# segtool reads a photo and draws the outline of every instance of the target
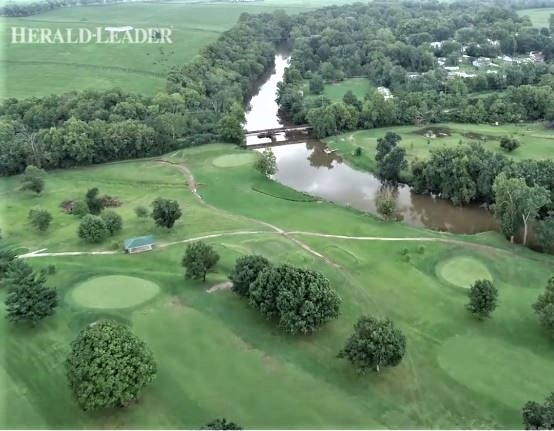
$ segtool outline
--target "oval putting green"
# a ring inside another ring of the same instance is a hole
[[[257,156],[255,152],[246,152],[242,154],[235,154],[223,155],[216,158],[212,162],[213,165],[217,167],[233,167],[253,163]]]
[[[481,280],[486,279],[492,281],[493,277],[485,265],[475,258],[467,256],[456,256],[439,263],[436,268],[436,272],[438,276],[447,282],[453,285],[469,289],[476,280]]]
[[[133,307],[146,301],[157,295],[159,291],[159,286],[153,282],[139,278],[126,276],[113,275],[92,278],[76,286],[70,293],[72,301],[82,307],[100,309],[113,309]]]

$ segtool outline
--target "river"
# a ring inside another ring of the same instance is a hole
[[[330,152],[325,143],[308,136],[303,138],[295,137],[294,143],[286,144],[287,138],[282,134],[277,137],[278,145],[271,147],[276,157],[278,171],[272,178],[276,181],[299,191],[342,205],[351,207],[373,214],[377,214],[375,200],[383,184],[373,174],[356,170],[344,162],[339,155]],[[394,194],[397,201],[397,218],[410,225],[449,232],[470,234],[497,229],[497,225],[491,213],[485,209],[474,206],[459,207],[452,205],[449,201],[413,193],[408,186],[402,185],[397,188]],[[277,84],[281,81],[290,59],[287,54],[276,54],[274,69],[260,86],[258,92],[251,99],[246,117],[245,130],[260,130],[280,127],[284,124],[279,117],[276,99]],[[265,144],[271,144],[271,139],[247,136],[247,146]]]

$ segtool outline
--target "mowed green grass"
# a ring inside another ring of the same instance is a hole
[[[552,13],[554,13],[554,8],[538,8],[534,9],[523,9],[516,12],[521,16],[528,16],[534,26],[539,27],[549,27],[549,18]]]
[[[478,260],[472,257],[464,256],[455,256],[446,261],[440,262],[437,266],[436,271],[439,277],[453,285],[468,289],[472,286],[475,281],[480,280],[488,280],[493,281],[490,272],[487,267]]]
[[[464,237],[427,231],[387,222],[327,203],[290,201],[254,191],[253,187],[271,183],[246,164],[218,168],[213,160],[246,153],[220,144],[179,151],[166,157],[174,163],[186,162],[200,184],[199,191],[210,206],[199,203],[186,187],[163,186],[181,178],[179,169],[150,160],[49,173],[47,184],[53,191],[41,198],[52,200],[52,206],[69,190],[98,184],[103,191],[110,184],[125,201],[122,211],[127,234],[140,234],[128,206],[142,195],[168,194],[181,202],[186,210],[182,221],[163,240],[177,240],[202,232],[262,231],[262,225],[247,216],[294,231],[308,230],[335,234],[448,238],[461,241],[451,244],[426,241],[360,241],[292,235],[337,264],[333,267],[286,237],[273,233],[242,234],[206,239],[222,257],[213,271],[204,283],[184,279],[181,264],[185,243],[138,255],[47,257],[29,260],[37,268],[55,264],[57,271],[48,281],[57,288],[63,301],[57,314],[31,329],[11,325],[0,315],[0,333],[6,344],[0,359],[0,428],[197,428],[216,417],[225,417],[247,428],[519,428],[521,404],[530,399],[541,399],[554,388],[553,344],[541,330],[530,307],[549,278],[554,259],[513,245],[495,236]],[[158,364],[158,378],[144,393],[139,403],[122,410],[92,413],[81,413],[72,401],[65,382],[63,363],[71,341],[81,327],[106,316],[124,322],[152,348]],[[277,264],[286,263],[322,271],[342,297],[341,316],[313,336],[285,336],[229,290],[207,293],[205,289],[226,279],[237,257],[249,253],[263,254]],[[360,376],[344,361],[335,357],[361,314],[392,318],[407,336],[407,355],[397,368]],[[465,311],[466,292],[442,280],[435,271],[439,265],[461,256],[470,258],[487,268],[500,292],[499,306],[489,321],[477,322]],[[147,280],[159,285],[160,293],[149,301],[126,309],[92,309],[79,306],[71,298],[72,292],[89,279],[122,275]],[[9,230],[8,238],[27,246],[33,236],[37,247],[53,244],[87,250],[58,224],[42,238],[34,234],[29,227]],[[12,189],[18,178],[2,179],[2,219],[14,220],[34,204]],[[137,170],[141,172],[139,185],[133,183]],[[481,247],[481,241],[494,247]]]
[[[348,91],[352,91],[358,99],[363,100],[364,96],[369,92],[372,87],[368,79],[366,78],[349,78],[340,82],[334,83],[327,83],[324,88],[323,95],[327,97],[332,101],[341,101],[343,97]],[[304,86],[304,90],[308,97],[317,97],[319,96],[309,95],[309,84],[307,81]]]
[[[71,291],[70,298],[76,305],[87,308],[100,309],[115,309],[132,307],[145,302],[155,296],[159,292],[159,287],[155,283],[141,278],[118,275],[112,275],[92,278],[78,285]]]
[[[103,6],[75,7],[62,8],[25,18],[1,18],[0,23],[0,67],[4,89],[0,88],[0,98],[40,96],[72,90],[118,88],[150,95],[164,91],[168,69],[187,63],[206,45],[216,40],[221,33],[234,25],[242,13],[269,12],[279,7],[293,14],[308,9],[299,5],[288,7],[286,1],[282,5],[278,3],[266,4],[234,4],[138,3],[133,2]],[[164,27],[172,30],[172,44],[12,44],[12,27],[60,29],[64,33],[69,29],[86,28],[96,33],[96,28],[108,26],[132,26],[136,28]]]
[[[515,160],[530,159],[554,159],[554,130],[548,129],[542,124],[503,125],[499,126],[468,124],[447,123],[428,126],[404,126],[357,131],[328,138],[325,141],[350,163],[358,168],[368,170],[374,170],[377,139],[384,136],[387,132],[392,131],[401,135],[402,139],[399,145],[405,148],[407,160],[423,159],[429,156],[430,150],[457,145],[460,141],[465,143],[474,142],[479,142],[486,148],[492,151],[499,152]],[[520,140],[522,145],[512,152],[508,153],[500,148],[500,139],[504,136],[514,137]],[[444,128],[448,129],[447,136],[442,136],[435,132],[435,137],[427,137],[425,131],[431,129],[438,131]],[[363,151],[359,157],[353,155],[356,147],[361,147]]]

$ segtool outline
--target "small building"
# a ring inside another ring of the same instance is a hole
[[[391,92],[387,87],[382,87],[382,86],[377,88],[378,93],[386,100],[392,99],[394,97]]]
[[[152,250],[155,244],[155,240],[152,235],[144,236],[133,238],[128,239],[124,241],[124,248],[126,252],[130,254],[148,251]]]

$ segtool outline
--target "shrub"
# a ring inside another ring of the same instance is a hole
[[[109,210],[104,210],[100,216],[104,222],[111,236],[117,234],[122,228],[122,219],[120,215],[113,211]]]
[[[82,218],[78,228],[78,236],[87,242],[92,243],[99,243],[106,239],[109,235],[109,231],[103,219],[99,217],[94,215],[88,214]]]
[[[33,208],[28,212],[28,217],[32,225],[38,230],[43,232],[47,230],[52,220],[52,216],[47,210],[39,208]]]

